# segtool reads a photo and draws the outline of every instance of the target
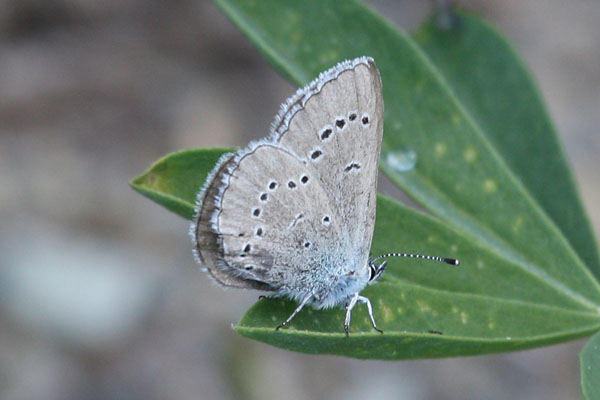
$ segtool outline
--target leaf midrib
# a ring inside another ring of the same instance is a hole
[[[432,292],[433,295],[455,296],[470,299],[478,299],[495,302],[501,302],[504,304],[510,304],[526,306],[533,306],[539,308],[546,309],[550,311],[560,311],[566,314],[572,315],[596,317],[600,321],[600,312],[583,311],[542,303],[533,302],[520,299],[514,299],[460,291],[449,291],[434,287],[425,286],[411,281],[404,280],[392,274],[386,274],[385,280],[377,283],[377,285],[383,285],[395,287],[397,286],[393,283],[388,281],[392,280],[397,282],[406,287],[412,287],[425,292]]]
[[[142,185],[136,181],[131,181],[130,184],[135,190],[145,195],[151,194],[158,195],[173,202],[178,204],[190,208],[193,212],[194,208],[194,205],[185,200],[180,197],[175,196],[166,192],[154,189],[151,189]]]
[[[598,310],[600,306],[579,293],[574,291],[545,273],[543,269],[533,263],[519,251],[514,251],[510,245],[485,225],[472,222],[473,218],[448,200],[448,197],[427,179],[416,171],[412,174],[419,175],[418,180],[432,192],[436,193],[435,203],[439,203],[439,199],[445,200],[444,207],[437,209],[426,208],[441,218],[447,221],[454,222],[451,215],[459,215],[463,224],[452,224],[452,228],[475,242],[478,246],[486,249],[501,259],[505,259],[518,266],[524,271],[544,282],[566,296],[588,308]],[[383,165],[380,165],[382,169],[390,179],[399,185],[404,186],[400,180]],[[421,200],[420,191],[406,191],[406,194],[419,204],[424,204]],[[600,292],[600,286],[586,267],[582,268]],[[575,260],[581,262],[579,256],[575,254]],[[561,238],[564,242],[564,238],[560,232]],[[567,246],[572,250],[568,241]]]

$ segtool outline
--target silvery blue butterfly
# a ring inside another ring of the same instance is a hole
[[[392,253],[369,259],[375,221],[378,164],[383,132],[383,102],[381,77],[373,59],[368,56],[342,62],[320,74],[317,79],[298,91],[283,104],[272,125],[270,136],[236,152],[223,155],[211,173],[197,197],[196,216],[190,230],[194,242],[197,259],[217,282],[225,286],[271,291],[274,297],[287,297],[300,303],[293,313],[275,329],[285,326],[307,304],[319,309],[341,305],[347,308],[344,329],[348,335],[352,310],[357,303],[365,303],[374,329],[378,331],[370,301],[359,293],[368,285],[376,281],[385,270],[386,262],[376,263],[382,258],[394,256],[418,257],[458,265],[458,260],[402,253]]]

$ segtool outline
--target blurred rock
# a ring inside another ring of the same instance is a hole
[[[136,273],[135,263],[140,261],[132,254],[123,254],[123,248],[97,243],[93,238],[75,235],[56,229],[37,226],[24,235],[11,238],[4,237],[0,247],[0,291],[1,306],[21,329],[35,336],[47,337],[68,348],[93,352],[109,351],[121,344],[137,331],[157,297],[157,281],[150,276]]]

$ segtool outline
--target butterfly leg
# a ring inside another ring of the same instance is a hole
[[[286,326],[302,309],[313,296],[313,294],[312,293],[305,297],[299,305],[289,317],[283,322],[275,328],[275,330],[279,330],[281,328]]]
[[[369,316],[370,317],[373,328],[380,333],[383,333],[383,331],[377,327],[373,314],[372,306],[370,300],[367,298],[362,296],[358,296],[357,299],[359,302],[364,303],[366,304]]]
[[[344,328],[347,338],[349,335],[349,330],[351,319],[351,314],[352,310],[355,306],[359,297],[359,293],[355,293],[350,300],[347,306],[346,307],[346,314],[344,324]]]

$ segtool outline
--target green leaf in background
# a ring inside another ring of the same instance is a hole
[[[596,333],[587,343],[580,354],[580,364],[582,388],[585,399],[590,400],[600,399],[600,333]]]
[[[275,331],[274,327],[288,316],[295,307],[295,303],[283,300],[262,300],[249,310],[235,329],[242,335],[288,349],[305,352],[335,354],[363,358],[398,359],[466,355],[520,349],[572,339],[592,333],[600,328],[600,318],[596,313],[578,310],[579,304],[570,297],[492,251],[473,242],[469,237],[454,231],[438,221],[379,195],[373,250],[375,254],[397,249],[428,253],[434,249],[442,255],[453,256],[460,255],[463,267],[455,268],[417,260],[390,260],[388,270],[380,282],[362,292],[372,300],[379,326],[386,331],[384,335],[373,332],[365,309],[357,308],[353,315],[352,336],[345,339],[343,328],[344,311],[338,308],[326,311],[305,310],[294,319],[289,329]],[[184,215],[192,215],[196,192],[216,161],[227,149],[197,149],[174,153],[163,158],[135,181],[137,190],[171,210]],[[443,336],[427,333],[431,330],[443,330]],[[177,188],[171,185],[177,175]]]
[[[530,193],[561,230],[596,277],[600,277],[600,264],[597,246],[566,159],[554,127],[550,120],[537,88],[528,72],[514,50],[501,35],[485,22],[471,15],[460,13],[455,15],[454,25],[448,29],[440,29],[433,20],[424,24],[413,36],[449,84],[454,93],[506,163],[528,189]]]
[[[429,59],[412,38],[397,30],[366,6],[356,1],[308,0],[300,2],[221,0],[215,1],[279,71],[300,86],[339,61],[365,55],[374,57],[382,76],[386,111],[381,167],[402,188],[437,217],[427,216],[380,196],[372,251],[374,255],[399,250],[459,258],[463,264],[459,269],[419,260],[392,259],[382,280],[363,291],[373,302],[375,318],[386,334],[373,333],[366,312],[361,306],[353,315],[350,338],[343,337],[343,310],[303,310],[286,330],[274,331],[275,327],[290,314],[296,304],[285,300],[262,300],[250,309],[235,328],[240,334],[284,348],[309,353],[329,353],[361,358],[399,359],[467,355],[520,349],[568,340],[590,334],[600,329],[600,286],[591,271],[596,271],[597,253],[589,228],[574,232],[576,221],[587,223],[558,141],[533,85],[516,56],[495,33],[472,17],[460,17],[464,29],[480,29],[466,46],[470,57],[486,59],[489,47],[504,66],[513,70],[501,85],[470,83],[470,77],[448,72],[459,66],[435,68],[438,63],[456,62],[456,53],[446,61],[441,50]],[[180,151],[164,158],[131,183],[136,190],[180,215],[191,219],[196,193],[224,149]],[[557,175],[556,184],[570,194],[562,199],[545,199],[544,185],[530,184],[536,175],[527,169],[528,160],[539,155],[535,146],[545,149],[545,160],[553,166],[538,173],[547,186],[553,183],[552,173]],[[416,35],[429,53],[444,43],[432,26],[426,25]],[[524,133],[516,128],[522,118],[538,130],[515,153],[509,151],[511,142]],[[506,143],[503,138],[502,113],[510,113],[510,106],[494,107],[494,102],[534,103],[518,109],[506,127]],[[469,67],[475,76],[488,74],[491,66],[482,60]],[[429,330],[443,331],[443,335],[429,334]],[[479,90],[490,91],[484,95],[471,93]],[[490,104],[473,106],[482,99]]]

